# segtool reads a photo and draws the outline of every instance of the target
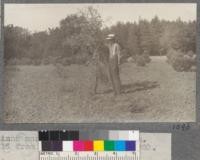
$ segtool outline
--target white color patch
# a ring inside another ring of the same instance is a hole
[[[73,151],[73,141],[63,141],[63,151]]]
[[[139,140],[139,131],[137,130],[112,130],[110,131],[109,132],[109,139],[112,140],[137,140],[135,141]]]
[[[139,131],[137,130],[133,130],[135,131],[129,131],[129,135],[128,133],[129,136],[129,140],[139,140]]]

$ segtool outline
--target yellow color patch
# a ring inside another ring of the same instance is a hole
[[[97,141],[93,141],[94,152],[95,151],[104,151],[104,141],[100,140],[95,140]]]

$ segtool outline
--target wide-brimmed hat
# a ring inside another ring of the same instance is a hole
[[[106,38],[106,40],[116,39],[115,38],[115,34],[108,34]]]

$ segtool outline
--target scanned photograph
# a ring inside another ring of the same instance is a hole
[[[52,4],[5,4],[4,19],[4,117],[5,123],[72,123],[125,122],[194,122],[196,118],[196,61],[197,57],[196,48],[196,29],[197,25],[196,18],[196,3],[100,3]]]

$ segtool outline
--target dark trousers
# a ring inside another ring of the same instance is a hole
[[[110,78],[113,88],[115,95],[119,95],[121,92],[121,83],[120,79],[119,68],[117,56],[115,56],[109,59],[109,72]]]

